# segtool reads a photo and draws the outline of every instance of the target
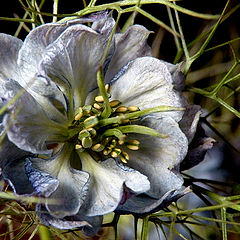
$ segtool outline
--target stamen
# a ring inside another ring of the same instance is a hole
[[[124,113],[128,111],[128,108],[124,106],[121,106],[117,108],[116,111],[118,113]]]
[[[114,158],[118,157],[121,153],[121,149],[117,148],[114,148],[111,153],[111,156]]]
[[[76,121],[80,120],[83,115],[83,113],[79,113],[75,116],[74,120],[75,118],[75,122]]]
[[[90,137],[90,134],[88,130],[84,129],[85,130],[80,131],[78,137],[79,140],[81,140],[86,137]]]
[[[99,143],[97,144],[94,145],[94,147],[93,145],[91,149],[94,151],[99,152],[103,151],[104,147],[105,146]]]
[[[135,145],[126,145],[128,149],[129,148],[131,150],[135,150],[133,151],[139,150],[139,146]]]
[[[109,93],[110,93],[110,85],[108,84],[106,84],[105,87],[106,92]]]
[[[83,123],[84,123],[84,127],[87,128],[91,128],[97,125],[98,123],[99,122],[97,117],[95,116],[91,116],[89,117],[86,119],[85,119]]]
[[[100,96],[96,96],[95,99],[96,102],[100,103],[104,102],[104,100],[103,96],[99,95]]]
[[[100,110],[102,108],[98,103],[94,103],[93,106],[95,109]]]
[[[120,105],[122,103],[118,100],[114,100],[110,101],[109,105],[110,103],[110,107],[114,108]]]
[[[129,106],[128,109],[130,112],[133,112],[141,110],[136,106]]]
[[[75,147],[75,149],[79,150],[83,149],[82,145],[78,144],[76,144]]]
[[[82,140],[82,146],[85,148],[91,148],[92,144],[92,140],[91,137],[84,137]]]
[[[130,160],[128,159],[130,159],[128,154],[126,152],[123,152],[120,154],[120,158],[123,163],[128,163],[126,162]]]

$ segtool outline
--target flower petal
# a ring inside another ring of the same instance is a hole
[[[122,214],[127,214],[131,213],[138,214],[147,214],[158,211],[166,207],[170,204],[178,199],[191,191],[189,188],[185,188],[184,190],[180,190],[176,191],[175,190],[171,190],[164,194],[161,198],[157,199],[150,198],[150,197],[144,194],[143,194],[129,198],[123,205],[119,205],[116,211],[115,212]]]
[[[88,189],[89,181],[89,174],[85,172],[76,170],[71,168],[70,164],[70,160],[72,148],[68,146],[64,146],[64,148],[55,156],[48,160],[31,158],[32,166],[39,171],[44,172],[52,176],[53,179],[58,179],[59,183],[57,188],[49,197],[50,201],[46,200],[46,207],[52,216],[59,218],[63,218],[63,217],[77,214],[81,205],[82,205],[84,200],[85,200]],[[57,204],[52,204],[51,199],[57,201]]]
[[[198,130],[197,128],[196,134],[193,139],[189,147],[189,150],[187,155],[184,160],[181,164],[180,167],[181,171],[183,171],[191,168],[195,166],[201,162],[204,159],[206,152],[212,148],[215,141],[213,138],[207,137],[203,128],[199,125],[198,126]]]
[[[9,80],[4,83],[5,92],[5,96],[8,100],[14,97],[22,91],[22,93],[10,107],[10,112],[4,116],[3,123],[4,126],[7,130],[8,139],[21,149],[33,153],[42,154],[49,154],[53,151],[47,149],[46,142],[55,140],[61,137],[66,137],[66,132],[64,128],[60,125],[52,121],[47,117],[45,113],[41,107],[32,96],[21,87],[18,83],[13,80]]]
[[[138,58],[127,65],[116,76],[112,81],[111,92],[111,100],[116,99],[121,101],[123,105],[129,106],[134,105],[138,106],[142,110],[147,108],[156,107],[162,105],[181,107],[185,106],[186,103],[184,98],[177,92],[173,88],[172,81],[172,77],[165,63],[157,59],[150,57],[141,57],[143,58]],[[177,121],[181,120],[183,113],[180,111],[175,111],[173,112],[158,113],[157,115],[162,116],[170,116]]]
[[[54,192],[57,188],[59,184],[59,180],[53,177],[49,174],[42,171],[40,171],[32,167],[32,163],[31,163],[30,159],[27,159],[25,163],[25,170],[28,178],[31,183],[33,188],[38,195],[43,196],[49,197],[50,194]],[[39,161],[41,161],[40,158]]]
[[[123,195],[124,186],[128,188],[131,192],[135,194],[139,194],[145,192],[149,190],[150,186],[149,182],[146,176],[130,168],[117,163],[114,159],[111,158],[99,163],[94,160],[89,154],[85,153],[79,153],[82,163],[82,169],[90,174],[91,177],[90,182],[91,186],[88,188],[90,189],[88,197],[81,209],[85,215],[90,216],[103,215],[113,211],[116,209],[122,199]]]
[[[15,193],[21,195],[26,195],[31,194],[35,191],[34,190],[31,185],[26,174],[25,173],[25,169],[24,165],[25,163],[25,159],[28,154],[29,153],[25,152],[18,148],[8,140],[7,136],[1,141],[0,146],[0,166],[2,170],[2,176],[9,184],[12,188]]]
[[[185,111],[183,117],[179,123],[181,129],[187,137],[190,144],[196,132],[197,128],[201,113],[201,107],[197,105],[190,105],[188,106],[187,106]]]
[[[141,125],[149,127],[156,130],[160,133],[165,134],[169,137],[165,138],[159,138],[146,135],[134,134],[134,139],[140,140],[140,149],[137,151],[132,151],[126,148],[124,149],[129,155],[130,159],[128,163],[129,166],[137,170],[149,178],[151,185],[151,189],[146,193],[153,198],[159,199],[167,192],[174,189],[178,189],[183,185],[183,180],[178,171],[179,164],[183,160],[187,153],[188,147],[188,142],[186,136],[182,132],[177,123],[171,117],[164,117],[162,118],[154,116],[146,116],[140,121]]]
[[[39,217],[42,223],[48,226],[52,226],[59,229],[68,229],[81,228],[84,233],[88,236],[93,236],[97,233],[101,226],[102,222],[102,216],[90,217],[85,216],[78,214],[73,216],[62,218],[56,218],[50,215],[47,211],[43,206],[39,204],[36,209]]]
[[[133,60],[139,57],[147,56],[151,56],[151,50],[146,41],[150,33],[145,27],[138,25],[134,25],[130,27],[123,33],[119,33],[115,34],[115,50],[110,62],[108,69],[105,76],[105,81],[108,82],[118,73],[121,68],[125,66],[128,62]]]
[[[22,41],[19,39],[12,36],[6,34],[0,33],[0,82],[1,84],[6,80],[10,78],[14,78],[18,75],[17,58],[19,50],[20,49],[22,45]]]
[[[71,95],[73,95],[76,107],[83,105],[88,92],[96,86],[96,74],[108,40],[108,37],[115,23],[113,19],[112,19],[110,24],[108,20],[104,23],[107,25],[102,27],[102,32],[97,32],[86,26],[82,25],[74,25],[65,30],[54,43],[48,46],[42,62],[41,63],[41,75],[48,77],[57,83],[63,90],[71,103]]]

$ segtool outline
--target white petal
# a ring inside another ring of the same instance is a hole
[[[108,159],[102,162],[97,163],[89,154],[85,153],[79,153],[82,163],[82,169],[90,174],[91,178],[90,183],[88,199],[82,207],[82,211],[86,211],[85,215],[90,216],[103,215],[111,212],[115,210],[119,204],[123,196],[124,185],[128,189],[135,194],[139,194],[147,191],[150,187],[147,177],[137,171],[132,169],[116,163],[115,159]]]
[[[131,62],[121,70],[119,74],[113,79],[111,89],[111,99],[116,99],[121,101],[123,105],[128,106],[134,105],[138,106],[141,110],[162,105],[181,107],[185,106],[185,101],[181,95],[173,89],[172,81],[172,77],[166,65],[161,61],[157,59],[150,57],[142,57],[135,60]],[[181,120],[183,112],[180,111],[161,113],[156,115],[163,116],[170,116],[177,121]]]
[[[112,20],[112,24],[105,23],[109,26],[106,31],[98,33],[90,28],[83,25],[75,25],[70,27],[52,44],[46,49],[46,53],[41,64],[42,69],[41,71],[41,75],[47,76],[57,83],[62,88],[71,103],[71,95],[73,95],[76,107],[83,105],[88,92],[96,86],[96,74],[108,40],[109,35],[114,23]]]
[[[137,170],[148,177],[150,181],[151,185],[151,189],[148,193],[150,196],[158,199],[162,196],[167,192],[171,190],[175,190],[180,188],[183,184],[183,180],[178,171],[179,164],[183,160],[187,153],[188,149],[188,142],[186,136],[183,134],[178,125],[172,118],[168,117],[159,118],[154,116],[147,116],[141,120],[141,124],[148,127],[152,128],[163,134],[167,134],[169,136],[166,138],[161,138],[144,135],[134,134],[133,138],[140,140],[140,149],[137,151],[132,151],[127,149],[123,149],[129,154],[130,158],[128,165],[132,168]]]
[[[21,40],[6,34],[0,33],[0,82],[1,84],[5,81],[10,78],[17,78],[18,74],[17,58],[19,50],[20,49],[22,45],[22,41]]]
[[[38,215],[42,223],[48,226],[51,226],[55,228],[62,229],[68,229],[81,228],[82,231],[88,236],[93,236],[97,233],[101,226],[103,220],[102,216],[90,217],[85,216],[81,214],[76,215],[74,216],[62,218],[56,218],[52,216],[48,213],[44,207],[39,204],[36,209],[38,213]]]
[[[57,179],[59,182],[58,188],[52,193],[46,201],[46,207],[52,216],[59,218],[63,218],[63,217],[77,214],[86,197],[88,189],[89,181],[89,174],[85,172],[76,170],[70,167],[70,161],[72,148],[66,145],[58,154],[49,160],[31,159],[34,168],[46,173],[50,174],[53,178]],[[58,204],[52,204],[50,200],[56,200]]]
[[[142,26],[138,25],[134,25],[130,27],[123,33],[119,33],[115,34],[115,50],[110,62],[108,69],[105,76],[105,81],[108,82],[118,73],[121,68],[125,66],[128,62],[135,59],[139,57],[147,56],[151,56],[151,50],[146,41],[150,33],[147,29]]]
[[[65,127],[58,124],[49,119],[41,107],[30,94],[25,91],[21,87],[18,83],[12,80],[10,80],[4,83],[6,98],[10,99],[18,94],[22,91],[22,93],[19,98],[17,98],[13,105],[10,106],[10,112],[4,116],[3,124],[7,131],[8,136],[9,140],[13,142],[16,146],[23,150],[38,154],[43,153],[47,154],[51,153],[51,150],[48,150],[46,144],[48,140],[56,140],[63,137],[66,137],[66,131]]]

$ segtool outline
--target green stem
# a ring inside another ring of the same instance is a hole
[[[109,117],[112,111],[111,107],[110,107],[108,95],[105,88],[104,82],[104,78],[103,73],[102,66],[100,66],[99,71],[97,73],[97,82],[99,89],[101,95],[103,96],[104,102],[105,107],[103,113],[102,111],[102,115],[101,115],[104,119]]]
[[[39,228],[38,232],[39,230],[39,235],[41,240],[51,240],[52,238],[51,234],[49,230],[46,226],[40,225]]]

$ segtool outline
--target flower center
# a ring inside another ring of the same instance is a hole
[[[140,142],[138,140],[128,139],[126,134],[129,133],[134,132],[134,127],[135,125],[131,125],[139,119],[138,117],[133,115],[128,115],[137,112],[141,110],[136,106],[123,106],[119,100],[113,100],[109,102],[110,110],[110,114],[107,118],[103,118],[103,114],[105,107],[104,97],[101,95],[95,97],[95,101],[92,105],[88,105],[78,108],[75,114],[75,118],[70,128],[74,134],[73,138],[75,142],[75,148],[79,151],[87,151],[95,154],[114,157],[112,158],[120,157],[121,161],[125,163],[129,160],[129,156],[126,151],[121,150],[124,145],[129,149],[134,151],[139,149]],[[110,88],[106,85],[106,91]],[[107,91],[109,98],[110,96],[108,91]]]

